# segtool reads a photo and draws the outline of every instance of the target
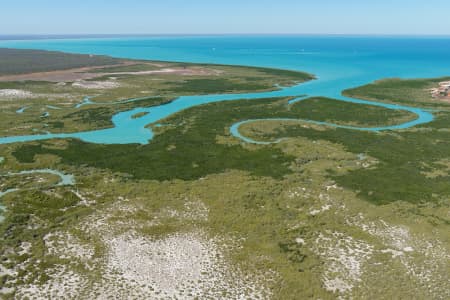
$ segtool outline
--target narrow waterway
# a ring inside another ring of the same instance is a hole
[[[58,176],[60,178],[59,182],[52,186],[58,186],[75,185],[75,177],[71,174],[66,174],[56,170],[50,169],[36,169],[34,170],[26,170],[18,172],[10,172],[6,174],[0,176],[0,177],[4,177],[32,174],[50,174]],[[0,191],[0,200],[4,195],[21,190],[17,188],[12,188],[4,191]],[[4,216],[2,216],[2,212],[6,209],[0,202],[0,222],[4,221]],[[0,157],[0,164],[3,160],[3,157]]]
[[[275,91],[253,93],[233,94],[224,94],[185,96],[180,97],[169,103],[145,108],[137,108],[123,112],[118,113],[112,117],[114,127],[106,129],[72,133],[30,135],[20,136],[13,136],[0,138],[0,144],[41,140],[57,138],[77,138],[87,142],[103,144],[128,144],[132,143],[145,144],[149,143],[153,137],[153,133],[151,129],[145,127],[149,124],[156,123],[171,115],[186,109],[203,104],[221,101],[229,101],[245,99],[260,99],[264,98],[296,96],[307,94],[310,95],[318,95],[314,92],[313,87],[321,83],[320,79],[291,87],[285,87]],[[387,130],[403,129],[430,122],[433,120],[433,113],[419,108],[350,98],[337,95],[335,100],[382,107],[389,109],[408,111],[417,115],[415,120],[410,121],[395,125],[375,127],[371,128],[362,128],[350,126],[342,126],[337,124],[323,123],[332,126],[360,130],[382,131]],[[133,115],[144,112],[148,113],[140,118],[133,118]],[[239,137],[234,129],[238,127],[232,127],[234,135]],[[307,122],[319,123],[311,120]]]

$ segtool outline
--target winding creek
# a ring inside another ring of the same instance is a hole
[[[418,125],[431,122],[434,118],[432,113],[423,109],[397,105],[355,99],[343,97],[340,101],[344,101],[368,105],[378,106],[394,110],[402,110],[414,113],[417,117],[415,120],[409,121],[395,125],[376,127],[363,127],[344,125],[334,123],[324,122],[306,119],[282,118],[251,119],[238,122],[234,124],[229,128],[231,135],[247,143],[265,145],[278,143],[285,138],[278,139],[271,141],[258,141],[245,136],[240,133],[239,129],[242,125],[262,121],[272,121],[293,122],[297,123],[301,122],[319,125],[331,126],[331,127],[365,131],[379,131],[405,129]],[[288,104],[291,105],[300,101],[307,99],[307,96],[290,100]]]
[[[58,176],[60,178],[59,182],[52,186],[58,186],[75,185],[75,177],[71,174],[65,174],[59,171],[51,169],[36,169],[34,170],[26,170],[18,172],[11,172],[1,175],[0,177],[4,177],[34,174],[49,174]],[[0,200],[4,195],[21,190],[17,188],[12,188],[4,191],[0,191]],[[0,222],[1,222],[5,219],[1,214],[1,212],[5,210],[4,206],[0,204]],[[0,157],[0,162],[2,162],[4,158]]]
[[[0,144],[33,141],[57,138],[76,138],[87,142],[103,144],[128,144],[132,143],[147,144],[154,137],[151,128],[145,128],[149,124],[156,123],[180,111],[199,105],[221,101],[229,101],[245,99],[256,99],[278,97],[294,97],[306,94],[310,95],[315,93],[310,89],[321,80],[317,80],[290,87],[284,87],[275,91],[253,93],[231,94],[223,94],[188,96],[182,96],[169,103],[164,104],[157,106],[137,108],[115,114],[112,118],[112,122],[114,127],[106,129],[72,133],[29,135],[4,137],[0,138]],[[369,105],[383,107],[388,109],[408,111],[417,115],[415,120],[410,121],[395,125],[380,127],[366,128],[351,126],[343,126],[338,124],[322,122],[318,122],[313,120],[302,120],[302,121],[311,123],[358,130],[364,130],[377,131],[403,129],[409,128],[417,125],[427,123],[433,120],[433,114],[423,109],[393,104],[362,100],[350,98],[339,95],[333,97],[339,101],[351,102],[363,105]],[[242,137],[238,131],[239,125],[245,122],[249,122],[252,120],[244,120],[239,123],[231,126],[231,134],[250,143],[250,140]],[[148,113],[139,118],[133,118],[133,116],[139,113]],[[127,101],[135,101],[138,99],[131,99]]]

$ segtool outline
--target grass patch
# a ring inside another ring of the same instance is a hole
[[[179,92],[210,94],[236,92],[241,90],[248,91],[257,91],[267,89],[267,85],[250,82],[245,82],[245,83],[233,81],[232,80],[219,78],[220,79],[190,79],[176,85],[176,87],[172,87],[166,91]]]
[[[149,64],[132,64],[134,65],[119,66],[115,67],[111,67],[101,68],[90,71],[90,72],[97,73],[110,73],[131,72],[135,72],[150,71],[159,70],[160,68],[156,66]]]
[[[23,191],[8,195],[2,198],[8,208],[5,215],[5,220],[0,223],[0,235],[2,239],[0,254],[1,257],[15,263],[24,261],[30,258],[30,266],[25,270],[21,270],[18,279],[18,284],[26,282],[32,282],[36,280],[41,283],[45,282],[48,278],[45,273],[45,270],[57,264],[63,264],[67,262],[63,259],[59,259],[54,257],[48,257],[45,248],[43,238],[49,232],[57,228],[66,228],[78,221],[82,217],[90,213],[91,209],[86,207],[74,206],[80,200],[72,193],[59,190],[60,194],[59,196],[34,190],[35,191]],[[30,253],[21,255],[8,253],[8,249],[19,247],[24,240],[31,243]]]
[[[373,83],[350,89],[344,90],[343,93],[346,96],[384,102],[400,103],[406,105],[435,107],[444,106],[449,106],[450,104],[440,100],[432,98],[429,89],[438,87],[438,82],[450,80],[448,76],[443,78],[425,79],[412,79],[408,80],[396,79],[386,79],[377,81]]]

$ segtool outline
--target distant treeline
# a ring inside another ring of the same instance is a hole
[[[29,50],[14,49],[0,48],[0,75],[8,75],[23,74],[35,72],[40,72],[69,69],[74,68],[92,66],[98,66],[116,64],[120,63],[121,60],[106,56],[93,55],[73,54],[51,51]]]

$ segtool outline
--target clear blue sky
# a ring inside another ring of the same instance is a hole
[[[0,0],[0,34],[93,34],[100,33],[113,34],[136,33],[144,34],[203,33],[319,33],[344,34],[450,34],[450,0],[289,0],[129,0]]]

